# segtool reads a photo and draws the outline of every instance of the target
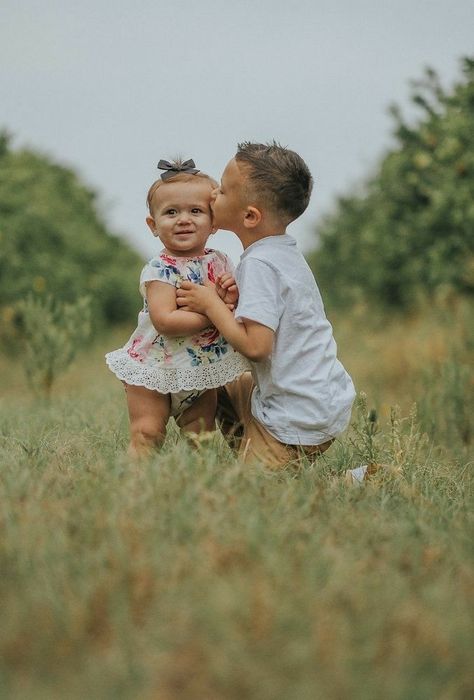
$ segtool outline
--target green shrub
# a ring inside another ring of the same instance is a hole
[[[89,338],[91,326],[91,307],[89,298],[83,297],[72,303],[57,302],[51,297],[35,297],[31,295],[24,301],[19,303],[18,308],[21,320],[22,335],[25,348],[24,367],[29,386],[36,394],[49,398],[54,383],[58,376],[68,369],[74,358]]]
[[[0,329],[0,339],[9,340],[15,335],[15,318],[12,310],[18,300],[26,298],[29,293],[48,295],[72,304],[78,297],[86,295],[93,299],[94,322],[101,326],[131,320],[135,315],[140,302],[137,287],[139,272],[143,263],[139,256],[121,239],[111,234],[100,213],[97,194],[82,183],[74,171],[53,162],[47,157],[29,150],[14,150],[10,147],[8,135],[0,133],[0,315],[2,322]]]
[[[326,217],[317,231],[320,243],[319,248],[309,259],[326,297],[332,304],[341,306],[362,301],[398,308],[414,307],[422,300],[444,299],[457,294],[472,296],[474,291],[474,61],[465,57],[463,61],[463,78],[449,93],[443,90],[434,71],[428,70],[424,80],[414,83],[412,102],[423,112],[420,120],[413,127],[404,121],[398,108],[392,108],[395,125],[396,146],[384,157],[375,175],[362,186],[359,192],[340,199],[333,213]]]

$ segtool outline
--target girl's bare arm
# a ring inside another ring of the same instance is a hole
[[[199,313],[188,311],[184,311],[178,308],[176,300],[176,288],[172,285],[158,281],[147,282],[146,288],[148,309],[152,323],[155,328],[158,332],[171,337],[176,337],[195,334],[212,325],[208,318],[204,315]]]

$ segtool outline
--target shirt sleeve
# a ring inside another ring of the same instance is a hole
[[[145,299],[146,297],[146,283],[153,281],[157,281],[164,282],[176,287],[183,279],[182,275],[177,267],[158,258],[153,258],[145,265],[141,273],[140,280],[140,292]]]
[[[266,263],[257,259],[250,259],[241,262],[238,269],[239,302],[234,316],[238,320],[247,319],[265,325],[275,332],[278,327],[284,307],[280,287],[280,277],[275,269]]]

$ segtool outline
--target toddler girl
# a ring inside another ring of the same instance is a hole
[[[193,160],[171,163],[160,160],[158,167],[166,172],[150,187],[147,198],[149,213],[146,222],[154,236],[159,237],[164,249],[144,266],[140,279],[140,291],[144,299],[144,306],[138,317],[138,326],[124,347],[106,354],[107,365],[125,385],[130,422],[131,441],[129,451],[132,456],[148,454],[152,448],[162,446],[169,417],[174,416],[183,431],[197,433],[203,430],[213,430],[216,406],[216,387],[224,385],[249,369],[248,361],[233,349],[205,315],[178,309],[176,301],[176,289],[184,279],[201,284],[211,282],[227,305],[231,307],[236,303],[238,294],[233,278],[233,265],[224,253],[204,247],[209,236],[214,231],[210,206],[212,191],[218,185],[212,178],[196,169]]]

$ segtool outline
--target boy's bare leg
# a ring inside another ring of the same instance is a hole
[[[210,389],[200,396],[181,414],[177,420],[178,426],[186,433],[193,433],[197,434],[204,431],[211,431],[215,430],[215,418],[217,403],[217,393],[215,389]]]
[[[134,460],[149,456],[152,451],[162,446],[166,433],[166,427],[170,414],[170,400],[169,395],[150,390],[144,387],[125,384],[130,424],[130,442],[128,453]]]

